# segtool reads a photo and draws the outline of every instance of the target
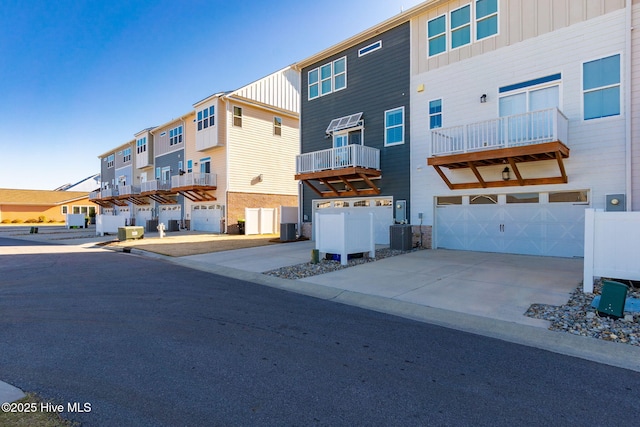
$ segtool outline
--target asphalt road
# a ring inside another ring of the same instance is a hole
[[[7,254],[34,243],[0,238],[0,305],[0,379],[62,405],[90,403],[90,412],[63,413],[64,417],[92,426],[329,425],[333,426],[504,425],[637,425],[640,408],[640,374],[523,346],[399,318],[188,269],[152,259],[107,251],[52,253],[44,246],[41,254],[15,255]]]

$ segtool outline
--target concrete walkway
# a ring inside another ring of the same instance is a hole
[[[181,257],[169,257],[135,249],[130,252],[135,255],[152,257],[187,267],[249,281],[268,286],[426,322],[624,368],[640,372],[640,350],[633,346],[549,331],[547,321],[525,317],[523,313],[534,303],[563,305],[582,280],[582,259],[574,259],[444,250],[422,250],[299,280],[280,279],[260,273],[309,261],[315,243],[306,241]],[[54,242],[74,245],[73,251],[79,248],[100,250],[92,244],[109,239],[99,238],[60,239],[57,235]],[[43,234],[38,235],[16,236],[0,233],[0,236],[40,241],[48,240]],[[4,391],[13,392],[11,386],[0,383],[0,402]]]

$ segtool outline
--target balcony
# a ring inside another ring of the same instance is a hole
[[[130,185],[119,185],[117,190],[118,194],[117,199],[131,202],[137,205],[144,205],[149,203],[147,197],[141,196],[141,187]]]
[[[381,177],[380,164],[380,151],[374,148],[357,144],[345,146],[297,155],[296,162],[296,172],[295,179],[303,182],[318,195],[322,197],[347,197],[380,194],[380,190],[371,179]],[[326,189],[317,188],[318,182],[326,187]]]
[[[105,200],[102,195],[102,191],[92,191],[89,195],[89,200],[94,203],[102,207],[106,208],[110,208],[114,205],[113,204],[110,200]]]
[[[192,201],[201,202],[218,200],[213,195],[209,194],[209,191],[217,189],[217,178],[216,174],[206,173],[186,173],[181,175],[173,176],[171,180],[171,185],[172,191],[176,192],[182,195]]]
[[[140,197],[147,197],[161,204],[175,204],[176,202],[174,195],[176,193],[172,191],[170,181],[153,180],[141,183],[140,192]]]
[[[562,160],[569,157],[568,138],[568,119],[556,108],[548,109],[447,128],[436,129],[431,132],[431,157],[427,159],[428,165],[433,166],[450,189],[461,189],[515,186],[567,183],[568,179]],[[541,161],[553,160],[557,162],[560,174],[552,177],[523,178],[517,163]],[[516,180],[486,181],[478,168],[493,165],[503,165],[512,169],[515,175]],[[450,170],[470,168],[478,182],[452,183],[450,178],[441,168],[445,167]]]

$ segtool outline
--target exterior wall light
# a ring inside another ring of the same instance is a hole
[[[486,103],[487,101],[487,96],[488,95],[485,94],[481,95],[480,100],[481,103]]]
[[[502,178],[505,182],[506,181],[510,180],[510,171],[508,167],[505,167],[503,171],[502,172]]]

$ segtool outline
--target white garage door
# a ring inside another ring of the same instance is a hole
[[[137,226],[146,227],[146,221],[152,219],[152,210],[151,206],[141,206],[134,208],[136,209],[135,216],[135,222]]]
[[[563,192],[564,196],[557,193],[529,193],[525,195],[494,195],[463,197],[463,204],[436,204],[436,247],[441,248],[506,253],[568,257],[584,257],[584,211],[588,206],[586,200],[566,201],[574,196],[576,192]],[[490,204],[471,204],[481,197]]]
[[[223,214],[223,207],[220,205],[192,205],[191,224],[191,229],[197,231],[204,231],[216,233],[221,233],[220,225]]]
[[[330,200],[313,200],[313,217],[315,217],[315,212],[321,209],[327,212],[342,212],[346,209],[359,212],[374,213],[374,239],[376,244],[384,244],[388,245],[390,243],[389,226],[394,224],[393,215],[393,201],[392,197],[384,197],[374,198],[369,198],[334,199]]]
[[[164,224],[165,230],[169,230],[169,220],[176,220],[181,221],[181,205],[161,205],[159,209],[159,223]]]

